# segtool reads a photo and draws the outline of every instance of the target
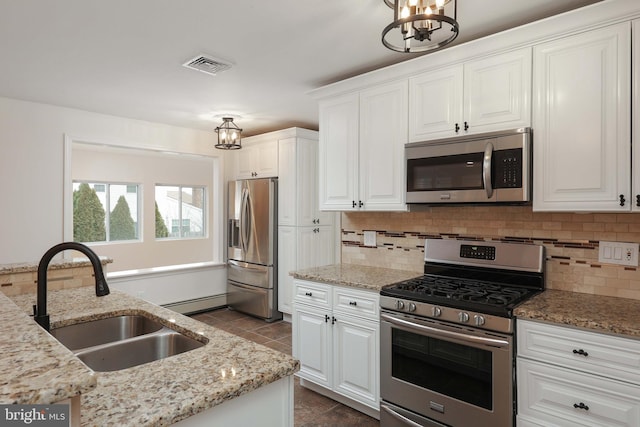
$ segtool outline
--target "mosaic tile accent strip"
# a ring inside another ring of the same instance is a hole
[[[347,263],[407,270],[420,273],[423,269],[424,243],[425,238],[461,239],[465,240],[531,243],[544,245],[546,249],[547,288],[601,295],[640,299],[640,269],[633,267],[600,263],[598,259],[599,241],[604,240],[640,243],[640,214],[594,214],[533,212],[531,206],[475,206],[447,207],[442,206],[427,211],[402,213],[374,212],[342,213],[342,262]],[[377,247],[368,247],[363,244],[363,230],[376,232]]]

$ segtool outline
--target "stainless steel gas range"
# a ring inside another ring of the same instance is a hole
[[[513,308],[544,289],[544,246],[520,243],[427,239],[425,243],[424,276],[383,287],[380,298],[381,310],[381,408],[380,419],[382,427],[426,426],[431,427],[512,427],[514,423],[515,369]]]

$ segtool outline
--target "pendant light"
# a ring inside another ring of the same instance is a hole
[[[392,50],[406,53],[423,52],[440,49],[452,42],[458,36],[459,26],[457,20],[457,0],[383,0],[387,5],[394,10],[394,19],[392,23],[385,27],[382,33],[382,44]]]
[[[218,135],[218,142],[214,147],[218,149],[230,150],[241,149],[241,135],[242,129],[237,126],[233,121],[233,118],[229,117],[222,117],[223,123],[219,126],[215,128],[215,131]]]

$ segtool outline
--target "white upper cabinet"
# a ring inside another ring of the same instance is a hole
[[[404,145],[407,141],[407,131],[408,85],[407,80],[383,85],[360,92],[360,111],[359,176],[360,188],[358,200],[358,207],[367,210],[381,211],[388,210],[406,210],[405,200]]]
[[[633,202],[631,198],[631,151],[630,121],[631,89],[631,23],[623,23],[540,44],[534,48],[534,102],[533,117],[534,141],[534,192],[533,209],[539,211],[629,211]]]
[[[319,188],[320,194],[320,209],[325,210],[350,210],[356,207],[351,205],[357,199],[358,183],[358,138],[359,94],[350,94],[348,95],[321,101],[319,107],[320,146],[319,151],[320,156],[319,160],[320,174]]]
[[[633,211],[640,211],[640,19],[632,22],[632,28],[633,40],[632,44],[633,48],[633,55],[632,53],[633,63],[632,67],[633,73],[632,87],[633,99],[632,110],[633,114],[632,123],[632,150],[633,190],[631,203]]]
[[[246,138],[243,142],[243,148],[234,153],[235,167],[235,179],[244,179],[274,177],[278,176],[278,140],[263,141],[252,143],[248,142]]]
[[[278,209],[279,225],[305,226],[332,225],[334,214],[319,211],[318,182],[318,140],[298,137],[279,140],[279,204]]]
[[[407,81],[403,81],[384,84],[352,94],[320,101],[320,201],[322,210],[373,210],[377,211],[392,210],[406,210],[404,199],[404,145],[407,140]]]
[[[429,71],[409,79],[409,142],[415,142],[462,135],[531,126],[531,48],[524,48],[518,50],[433,71]]]

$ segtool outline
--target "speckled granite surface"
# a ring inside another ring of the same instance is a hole
[[[513,313],[519,318],[543,321],[589,329],[598,332],[626,335],[631,337],[640,338],[640,301],[636,300],[548,289],[517,307]]]
[[[10,299],[0,292],[0,403],[20,404],[51,403],[70,398],[89,391],[96,386],[96,375],[69,351],[54,340],[22,309],[18,308]]]
[[[352,264],[335,264],[331,265],[323,266],[296,271],[291,273],[297,279],[307,280],[353,287],[378,291],[384,286],[397,282],[420,276],[420,274],[415,272],[375,267],[363,266]]]
[[[88,320],[123,314],[144,314],[195,339],[208,341],[207,345],[185,353],[150,363],[115,372],[95,373],[91,377],[98,382],[96,388],[81,395],[81,424],[87,426],[161,426],[171,424],[290,375],[299,370],[299,362],[289,356],[160,307],[116,291],[105,297],[95,297],[94,288],[81,288],[49,292],[48,305],[52,328]],[[28,353],[14,352],[13,357],[5,351],[11,344],[4,339],[5,333],[15,327],[15,320],[4,317],[3,309],[2,344],[0,351],[0,366],[7,370],[21,358],[24,364],[30,363],[29,358],[37,358],[40,351]],[[42,345],[46,348],[54,343],[65,356],[75,359],[77,363],[67,362],[86,374],[88,369],[46,333]],[[35,295],[18,295],[11,298],[23,312],[28,312],[35,301]],[[66,366],[58,366],[55,357],[50,368],[54,372],[67,370]],[[39,382],[25,382],[35,389],[41,387]],[[9,383],[3,394],[12,392]]]
[[[52,270],[70,268],[76,268],[80,267],[91,266],[91,262],[86,258],[75,258],[73,259],[55,259],[50,262],[48,270]],[[5,264],[0,264],[0,274],[9,274],[16,273],[33,272],[37,271],[39,262],[34,262],[15,263]],[[105,265],[114,262],[111,258],[100,257],[102,265]]]

